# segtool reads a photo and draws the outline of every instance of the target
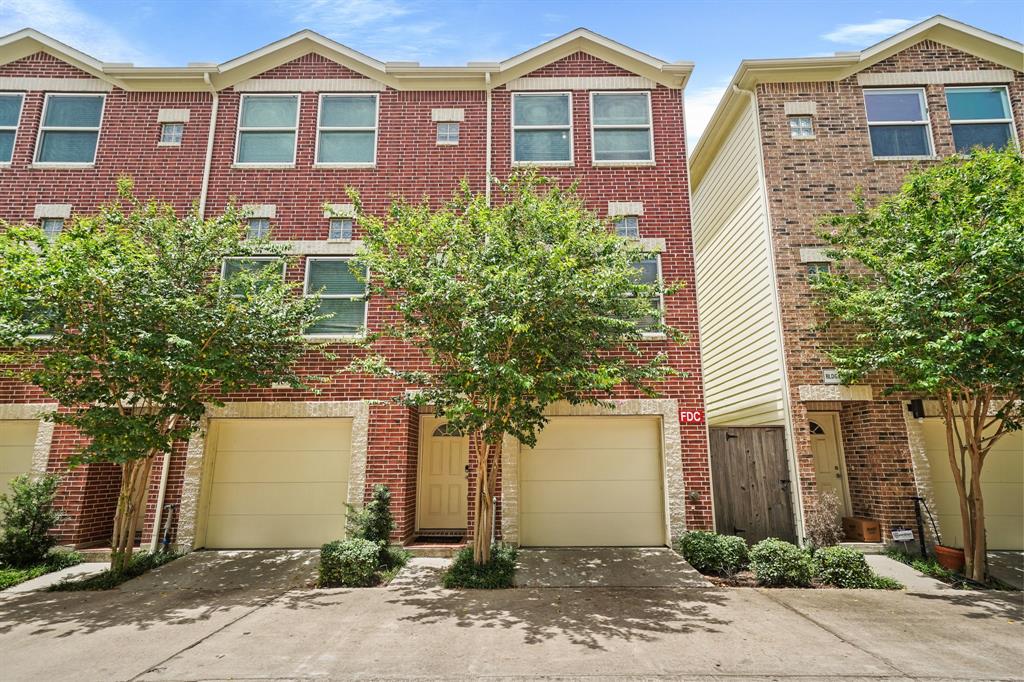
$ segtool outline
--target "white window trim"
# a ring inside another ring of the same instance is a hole
[[[1001,89],[1006,97],[1006,101],[1009,112],[1009,118],[1001,119],[953,119],[949,116],[951,136],[952,134],[952,125],[962,125],[996,123],[1001,123],[1008,124],[1014,144],[1019,146],[1019,142],[1016,129],[1013,106],[1008,89],[1007,85],[975,85],[971,86],[956,86],[958,87],[946,86],[944,89],[944,96],[950,91],[965,91],[991,89]],[[946,101],[948,112],[948,98]]]
[[[36,143],[32,166],[42,168],[87,168],[94,167],[102,138],[102,128],[105,111],[105,106],[107,97],[106,93],[85,92],[63,93],[46,93],[41,115],[39,121]],[[41,152],[41,143],[45,132],[58,131],[77,132],[94,131],[98,134],[92,160],[88,162],[44,162],[38,160]],[[48,127],[44,125],[50,101],[54,98],[67,97],[82,97],[80,96],[100,97],[102,101],[99,124],[94,128],[54,126]]]
[[[663,289],[663,278],[661,252],[648,254],[656,260],[657,268],[657,281],[659,289]],[[659,291],[658,317],[660,324],[665,324],[665,299],[663,291]],[[644,331],[641,333],[643,338],[652,340],[665,339],[666,335],[662,332]]]
[[[787,125],[790,135],[790,139],[797,140],[812,140],[816,139],[816,135],[814,123],[814,116],[809,114],[791,114],[787,116]],[[794,129],[792,126],[792,119],[809,119],[811,123],[811,131],[809,135],[794,135]]]
[[[270,262],[279,261],[281,265],[281,273],[282,281],[285,280],[287,273],[287,260],[281,256],[263,255],[254,255],[252,256],[230,256],[222,258],[222,265],[220,274],[220,278],[222,282],[226,281],[226,267],[228,261],[255,261]],[[239,298],[241,294],[232,294],[232,297]]]
[[[873,88],[863,88],[864,110],[868,128],[868,142],[871,149],[872,159],[878,161],[900,161],[922,159],[935,159],[935,148],[929,108],[926,89],[922,87],[900,88]],[[925,125],[927,133],[927,140],[929,147],[929,153],[925,155],[876,156],[870,138],[870,130],[872,126],[893,126],[895,125]],[[871,122],[867,113],[867,95],[874,92],[907,93],[913,93],[917,94],[922,105],[923,120]]]
[[[513,167],[537,166],[556,167],[571,167],[575,165],[574,129],[573,108],[573,91],[545,91],[528,93],[512,92],[512,97],[510,121],[511,135],[511,155]],[[570,156],[569,160],[539,161],[520,161],[515,158],[515,137],[517,128],[525,130],[560,130],[567,129],[569,133],[569,140]],[[553,95],[567,96],[568,105],[568,124],[556,126],[547,125],[535,126],[515,126],[515,109],[517,98]]]
[[[363,300],[363,323],[360,331],[352,334],[303,333],[304,338],[319,340],[327,340],[336,339],[343,340],[358,339],[365,336],[368,325],[368,292],[369,272],[367,269],[366,281],[364,285],[364,293],[360,295],[345,295],[339,294],[321,295],[321,299]],[[308,298],[311,294],[309,288],[310,263],[314,261],[353,261],[353,256],[307,256],[305,260],[305,268],[303,286],[303,296]]]
[[[589,95],[589,108],[591,143],[591,161],[593,166],[609,166],[613,167],[636,166],[656,166],[656,159],[653,130],[654,126],[653,109],[650,91],[605,91],[591,91]],[[596,153],[595,132],[600,129],[643,129],[648,128],[651,158],[647,160],[596,160]],[[623,94],[646,94],[649,121],[647,125],[636,124],[624,125],[612,125],[602,124],[598,126],[594,121],[594,95],[621,95]]]
[[[0,96],[16,96],[20,97],[19,111],[17,120],[15,126],[0,126],[0,131],[4,131],[13,130],[14,134],[14,138],[12,142],[11,159],[7,161],[0,161],[0,167],[6,167],[12,164],[14,155],[16,148],[20,126],[24,112],[24,103],[26,92],[4,91],[6,92],[0,92]]]
[[[157,144],[158,147],[180,147],[183,143],[185,123],[183,122],[169,121],[160,123],[160,137]],[[167,142],[162,140],[165,126],[181,126],[181,137],[178,142]]]
[[[301,93],[288,93],[245,93],[240,95],[237,118],[233,167],[248,168],[287,168],[295,166],[297,151],[298,133],[302,102]],[[291,130],[294,134],[292,158],[290,162],[244,162],[239,160],[241,134],[245,132],[284,132]],[[261,127],[246,127],[244,131],[241,123],[245,100],[258,97],[292,97],[296,99],[295,121],[291,129],[278,127],[269,128]]]
[[[355,219],[348,216],[341,216],[333,215],[328,217],[328,237],[327,241],[330,243],[349,243],[353,241],[354,233]],[[351,230],[352,236],[347,238],[343,237],[339,238],[330,238],[330,223],[335,220],[346,221],[350,221],[351,225]]]
[[[318,100],[316,134],[313,167],[328,168],[375,168],[377,160],[379,132],[380,97],[378,93],[349,92],[347,93],[320,93]],[[321,133],[331,131],[373,132],[373,159],[368,162],[320,162],[319,157],[319,144]],[[322,128],[321,121],[324,97],[369,97],[375,99],[374,127],[333,127]]]
[[[435,133],[435,142],[436,146],[455,146],[459,145],[461,136],[461,122],[457,121],[441,121],[436,122]],[[437,136],[440,131],[441,126],[450,126],[452,125],[456,126],[457,135],[455,140],[440,140]]]

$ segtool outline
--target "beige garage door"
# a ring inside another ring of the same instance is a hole
[[[204,493],[206,508],[204,546],[211,548],[291,548],[314,547],[344,536],[347,494],[351,455],[351,420],[340,418],[318,419],[224,419],[211,421],[206,480],[210,482]]]
[[[27,473],[31,470],[34,445],[38,428],[39,420],[0,420],[0,494],[7,493],[9,489],[9,484],[12,479],[19,475]]]
[[[1002,437],[987,455],[982,473],[982,486],[989,550],[1024,550],[1024,433],[1019,431]],[[941,419],[929,418],[922,424],[932,480],[939,527],[944,544],[961,547],[963,538],[958,499],[947,454],[945,427]]]
[[[660,419],[640,417],[562,417],[552,419],[539,435],[536,448],[522,450],[520,462],[520,543],[527,546],[658,546],[666,543],[666,526],[662,480]]]

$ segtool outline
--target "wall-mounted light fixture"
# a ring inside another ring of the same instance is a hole
[[[923,401],[922,399],[914,399],[910,401],[907,409],[916,420],[920,422],[924,420],[925,416],[925,411]]]

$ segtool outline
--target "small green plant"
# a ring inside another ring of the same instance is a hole
[[[112,589],[127,581],[179,558],[183,554],[176,552],[161,552],[155,553],[139,552],[133,554],[122,570],[118,572],[108,569],[98,574],[77,580],[65,580],[50,587],[48,591],[99,591]]]
[[[347,537],[364,539],[376,543],[380,548],[379,564],[384,565],[390,559],[387,555],[389,539],[395,527],[395,523],[390,509],[391,495],[388,485],[378,484],[374,486],[370,501],[361,508],[346,504],[348,508],[347,527]]]
[[[328,543],[321,547],[319,578],[319,587],[365,587],[374,585],[379,581],[378,570],[380,566],[381,545],[363,538],[349,538]]]
[[[901,590],[905,588],[903,584],[896,580],[885,576],[875,575],[870,586],[871,589],[890,590]]]
[[[998,589],[1006,589],[1006,585],[990,579],[987,583],[981,584],[968,579],[964,575],[947,569],[939,564],[935,559],[930,557],[926,559],[916,555],[909,554],[902,550],[894,547],[887,547],[884,552],[888,557],[908,565],[924,575],[948,584],[957,589],[975,589],[979,588]]]
[[[53,505],[60,479],[54,475],[32,476],[25,474],[15,477],[10,483],[10,492],[0,496],[0,564],[15,568],[30,567],[45,563],[48,553],[56,544],[56,539],[50,532],[62,519],[64,514]]]
[[[0,568],[0,590],[2,590],[49,573],[76,565],[82,562],[83,558],[77,551],[55,550],[48,555],[43,563],[29,567],[19,568]]]
[[[501,589],[513,587],[517,552],[514,547],[496,544],[491,547],[490,560],[483,564],[474,564],[473,547],[466,547],[459,551],[448,570],[442,575],[442,584],[448,589]]]
[[[792,544],[776,538],[768,538],[757,543],[750,551],[750,566],[759,583],[766,586],[781,587],[810,587],[815,566],[809,553]]]
[[[846,547],[831,546],[817,549],[813,556],[815,578],[821,583],[842,588],[870,588],[874,583],[875,575],[860,552]]]
[[[748,547],[743,539],[735,536],[721,535],[706,531],[690,531],[682,535],[677,543],[677,549],[698,572],[730,577],[747,566],[749,559]]]

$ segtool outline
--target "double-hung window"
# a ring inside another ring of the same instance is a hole
[[[262,95],[246,94],[241,96],[236,151],[236,164],[271,165],[291,165],[295,163],[296,134],[298,123],[299,95]]]
[[[923,88],[909,89],[885,89],[865,90],[864,95],[872,153],[875,158],[900,157],[931,157],[932,149],[928,111]]]
[[[660,257],[656,254],[652,254],[647,257],[635,263],[634,266],[637,270],[639,281],[644,284],[653,285],[661,284]],[[663,311],[663,298],[659,295],[650,298],[649,302],[654,314],[641,319],[638,323],[642,330],[649,331],[654,331],[654,327],[661,322]]]
[[[323,94],[320,101],[317,148],[317,163],[326,165],[371,166],[375,161],[378,112],[378,95]]]
[[[513,162],[521,164],[572,164],[571,94],[567,93],[514,93],[512,105],[513,131],[512,130]]]
[[[222,278],[227,284],[233,296],[240,298],[246,295],[245,283],[240,280],[231,281],[240,273],[257,273],[264,269],[273,269],[278,271],[283,280],[285,263],[282,258],[271,256],[241,256],[239,257],[229,257],[224,259],[222,267]]]
[[[45,101],[37,148],[36,163],[47,164],[89,165],[94,164],[105,99],[105,95],[47,94]]]
[[[1014,140],[1013,123],[1006,86],[983,86],[981,87],[946,87],[946,97],[955,148],[958,153],[968,153],[976,146],[1002,149]]]
[[[653,149],[650,92],[627,92],[607,93],[593,92],[591,96],[591,112],[593,139],[593,161],[598,162],[613,162],[624,163],[653,161]]]
[[[313,336],[351,336],[361,334],[366,325],[366,269],[355,270],[351,258],[327,257],[309,257],[306,262],[305,295],[320,294],[318,314],[326,317],[307,328],[306,334]]]
[[[18,93],[10,94],[0,94],[0,164],[10,163],[12,159],[15,139],[22,109],[23,95]]]

